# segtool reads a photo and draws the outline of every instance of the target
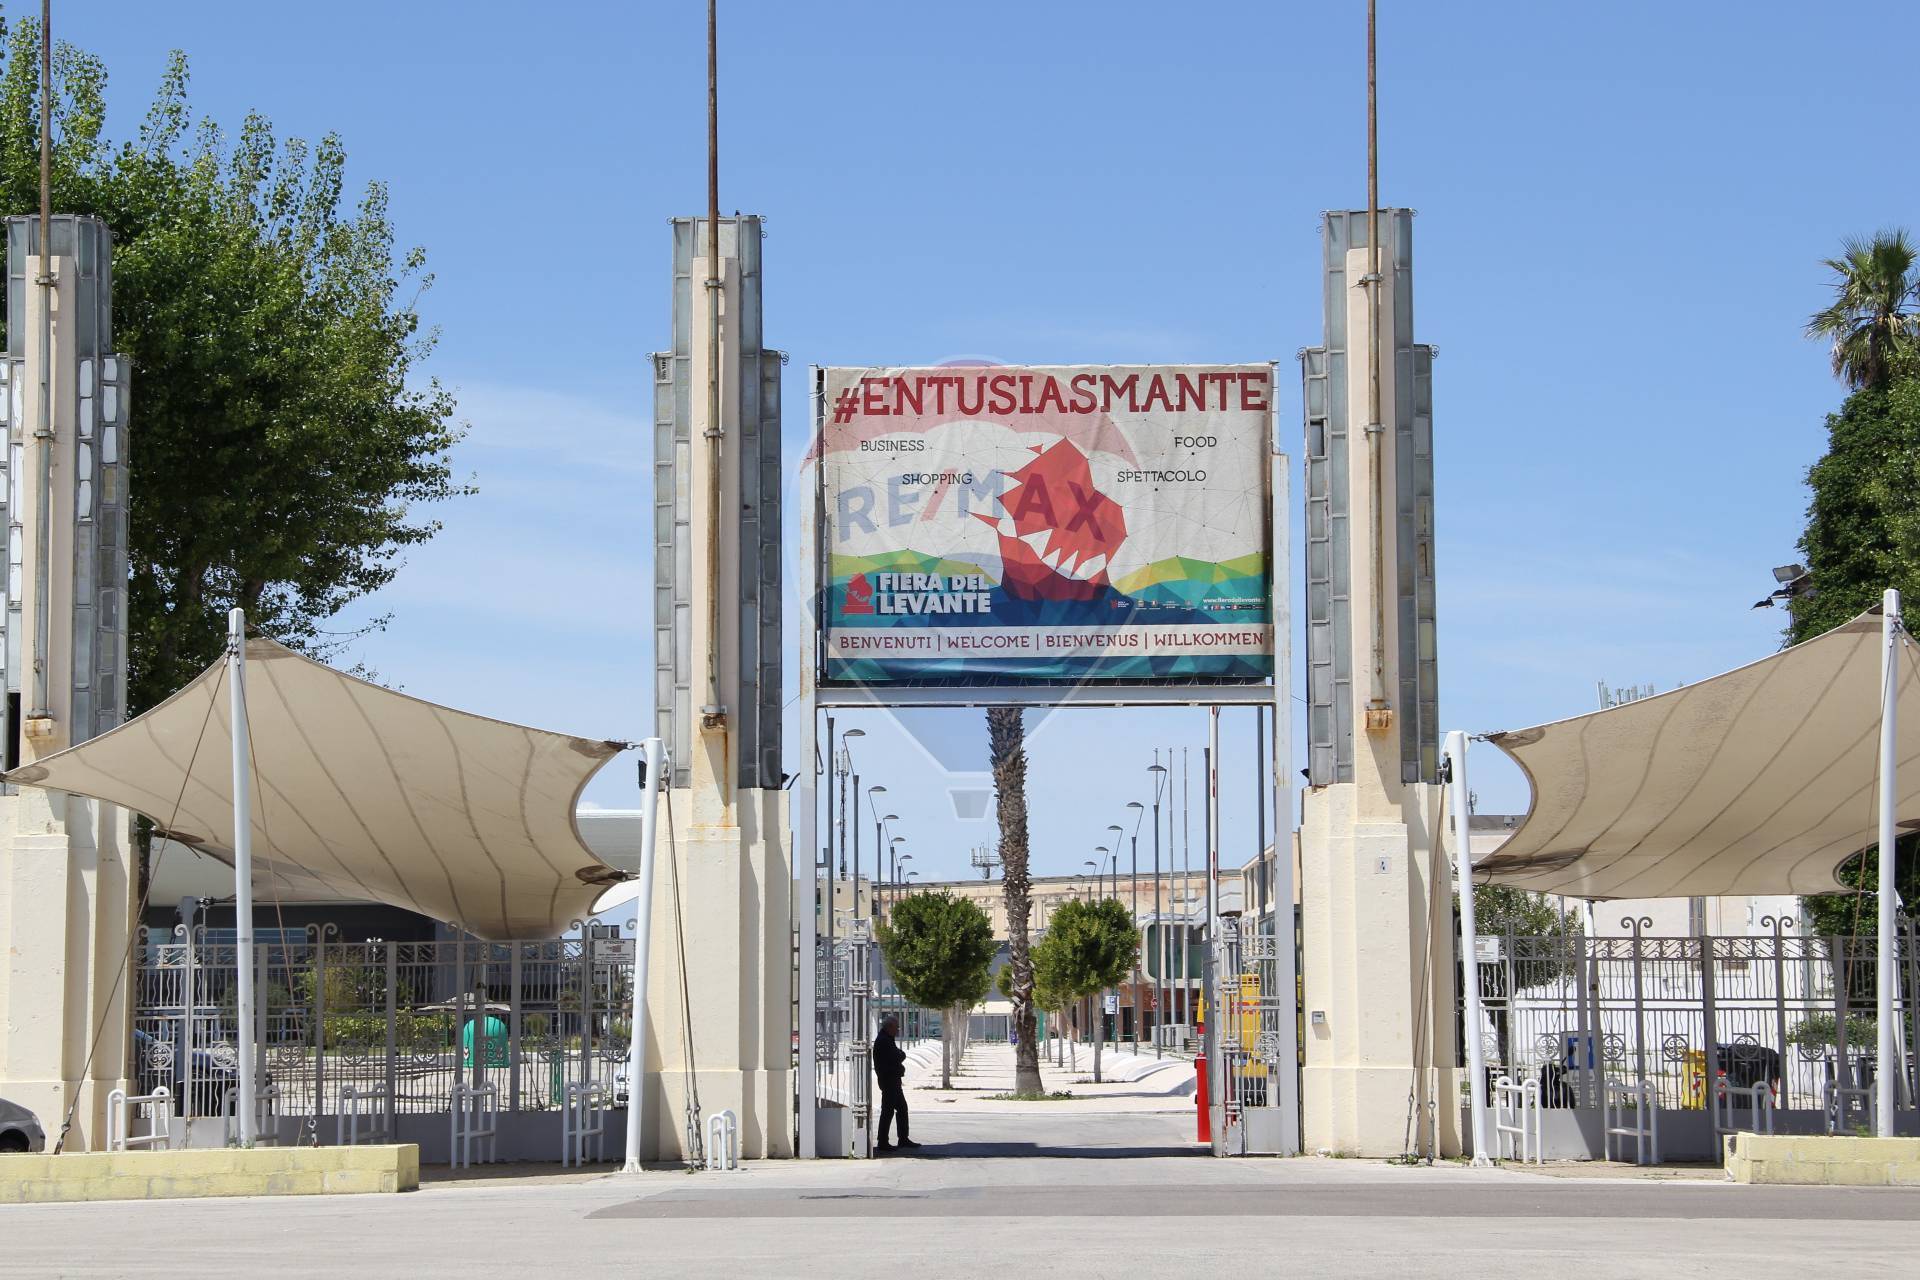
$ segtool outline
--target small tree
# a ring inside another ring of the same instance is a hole
[[[1515,939],[1539,940],[1535,947],[1544,948],[1545,956],[1531,955],[1525,982],[1540,982],[1574,974],[1574,952],[1583,933],[1579,916],[1555,905],[1545,895],[1507,886],[1476,885],[1473,890],[1477,933],[1483,936],[1492,935]],[[1495,1027],[1499,1063],[1511,1065],[1510,1002],[1514,992],[1508,989],[1508,965],[1476,965],[1486,1011]],[[1548,957],[1552,958],[1545,966],[1538,962]],[[1459,905],[1455,897],[1456,919]]]
[[[1072,900],[1059,907],[1050,918],[1048,932],[1034,952],[1036,989],[1050,989],[1070,999],[1091,997],[1123,981],[1134,965],[1139,943],[1132,919],[1123,903],[1110,898],[1095,902]],[[1094,1034],[1094,1082],[1101,1082],[1101,1036]]]
[[[949,1013],[963,1002],[969,1007],[989,991],[990,965],[996,949],[990,919],[977,904],[942,891],[920,891],[899,900],[875,929],[888,969],[900,991],[916,1005]],[[943,1052],[943,1088],[951,1088],[951,1055]],[[950,1047],[953,1041],[950,1027],[943,1028],[943,1043]]]

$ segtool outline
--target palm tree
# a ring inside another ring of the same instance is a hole
[[[1830,341],[1834,374],[1855,390],[1882,387],[1911,362],[1920,343],[1920,318],[1913,309],[1920,304],[1920,275],[1915,272],[1916,253],[1903,230],[1887,230],[1867,240],[1851,237],[1843,242],[1843,256],[1823,263],[1836,275],[1834,303],[1808,319],[1806,336]]]
[[[990,763],[994,781],[999,827],[1004,899],[1007,908],[1011,979],[1009,994],[1013,1004],[1016,1033],[1015,1094],[1038,1095],[1043,1091],[1039,1062],[1034,1001],[1035,982],[1028,932],[1031,907],[1023,711],[1017,707],[990,707],[987,712]]]

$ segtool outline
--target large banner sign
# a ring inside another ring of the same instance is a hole
[[[1262,679],[1272,674],[1269,546],[1273,366],[829,368],[819,373],[825,680],[875,684],[954,679],[979,683],[1102,680]]]

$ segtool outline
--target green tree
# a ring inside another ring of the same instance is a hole
[[[1015,1028],[1015,1094],[1034,1097],[1045,1091],[1040,1072],[1034,1000],[1035,981],[1029,934],[1031,894],[1023,712],[1018,706],[988,708],[989,760],[993,778],[1000,835],[999,854],[1002,866],[1004,900],[1007,908],[1011,979],[1010,990]]]
[[[187,60],[175,52],[136,139],[113,143],[106,138],[105,69],[97,58],[62,42],[54,58],[52,180],[55,209],[102,217],[115,237],[115,346],[132,360],[129,633],[129,705],[134,714],[164,699],[221,652],[227,608],[239,604],[260,632],[325,658],[353,638],[323,628],[342,608],[393,579],[405,547],[425,541],[440,528],[421,508],[472,490],[454,479],[448,452],[461,435],[451,394],[417,372],[435,337],[421,326],[416,304],[430,283],[421,249],[397,251],[384,185],[370,183],[353,204],[346,201],[345,152],[338,136],[278,141],[265,117],[250,113],[232,136],[189,111]],[[6,33],[0,84],[0,212],[27,212],[38,208],[38,23],[23,20]]]
[[[1510,978],[1522,985],[1543,983],[1578,973],[1574,963],[1583,931],[1579,916],[1556,905],[1545,895],[1506,886],[1487,884],[1473,887],[1476,932],[1481,936],[1500,936],[1502,947],[1518,950],[1519,954],[1508,953],[1509,964],[1477,965],[1481,997],[1496,1032],[1498,1063],[1511,1067]]]
[[[1811,496],[1800,544],[1815,590],[1792,600],[1790,638],[1797,642],[1814,637],[1878,605],[1885,588],[1898,588],[1913,605],[1905,611],[1910,625],[1920,613],[1920,499],[1920,378],[1906,377],[1886,387],[1855,391],[1827,421],[1828,448],[1806,475]]]
[[[1036,985],[1064,995],[1067,999],[1094,998],[1123,981],[1132,969],[1138,951],[1138,937],[1126,906],[1113,898],[1091,902],[1081,899],[1068,900],[1052,913],[1044,939],[1035,951]],[[1101,1082],[1101,1037],[1097,1018],[1093,1020],[1094,1082]]]
[[[963,1003],[968,1009],[987,993],[992,959],[996,949],[990,919],[978,905],[943,891],[923,891],[901,898],[875,929],[889,972],[900,992],[917,1005],[949,1014]],[[952,1053],[943,1052],[943,1088],[951,1088]],[[942,1038],[950,1048],[955,1039],[949,1033]]]
[[[1836,878],[1852,891],[1804,897],[1802,901],[1815,936],[1866,937],[1877,933],[1878,909],[1878,848],[1869,848],[1854,855],[1836,870]],[[1895,844],[1895,880],[1901,908],[1896,913],[1896,920],[1920,915],[1920,837],[1902,836]],[[1863,948],[1864,968],[1870,993],[1874,963],[1872,947]]]
[[[1485,884],[1474,887],[1474,904],[1477,930],[1481,934],[1512,934],[1522,936],[1549,938],[1558,943],[1581,932],[1577,916],[1557,906],[1544,895],[1507,886]]]
[[[1920,317],[1914,313],[1920,302],[1920,274],[1915,271],[1916,253],[1903,230],[1886,230],[1868,239],[1853,237],[1844,241],[1842,255],[1823,263],[1835,274],[1833,303],[1808,319],[1806,330],[1808,337],[1829,341],[1833,373],[1855,390],[1886,387],[1899,374],[1913,372],[1916,345],[1920,345]]]
[[[1800,545],[1814,590],[1791,601],[1790,641],[1808,640],[1878,605],[1888,587],[1902,591],[1904,619],[1910,630],[1920,615],[1920,314],[1920,280],[1915,251],[1902,231],[1888,231],[1866,241],[1848,240],[1841,258],[1826,263],[1837,275],[1834,304],[1809,320],[1808,334],[1831,341],[1835,374],[1855,390],[1827,421],[1828,447],[1806,476],[1811,495]],[[1846,937],[1873,933],[1877,923],[1877,850],[1857,853],[1835,873],[1854,892],[1807,896],[1802,902],[1818,935]],[[1905,835],[1896,846],[1896,877],[1910,911],[1920,886],[1920,838]],[[1856,996],[1872,994],[1872,961],[1841,957]]]
[[[981,1003],[993,989],[993,980],[989,963],[974,971],[943,1015],[943,1026],[953,1026],[957,1033],[949,1040],[943,1036],[943,1046],[946,1056],[943,1060],[943,1087],[950,1087],[950,1077],[945,1074],[950,1068],[959,1067],[968,1036],[967,1030],[973,1009]]]

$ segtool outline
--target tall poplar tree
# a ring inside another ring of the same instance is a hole
[[[135,715],[170,695],[222,652],[228,608],[243,606],[254,629],[324,659],[353,639],[326,626],[346,606],[389,582],[403,564],[404,548],[430,539],[441,527],[424,508],[472,490],[455,479],[449,454],[462,433],[451,394],[417,368],[435,344],[416,307],[430,281],[421,249],[397,250],[385,186],[372,182],[349,200],[340,138],[278,140],[265,116],[250,113],[232,134],[190,112],[185,55],[174,53],[136,138],[113,142],[106,135],[106,69],[97,57],[60,41],[53,55],[52,204],[57,212],[99,216],[114,237],[114,345],[132,364],[129,424],[129,711]],[[0,29],[0,214],[38,210],[40,111],[37,20]]]

